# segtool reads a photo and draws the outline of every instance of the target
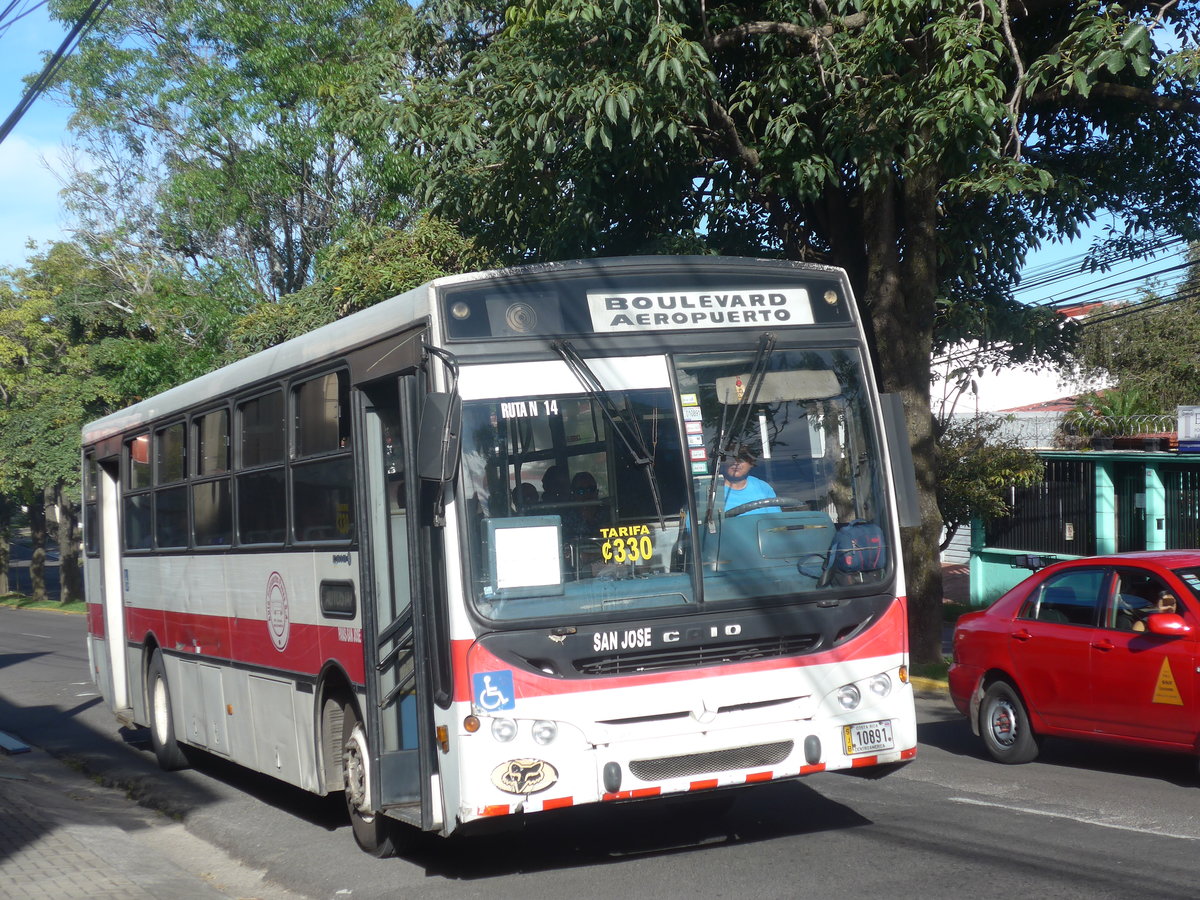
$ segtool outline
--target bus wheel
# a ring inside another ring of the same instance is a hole
[[[148,696],[148,710],[152,747],[160,767],[165,770],[172,771],[186,767],[188,762],[175,737],[171,707],[171,698],[161,651],[156,649],[153,653],[147,672]]]
[[[360,848],[375,857],[382,858],[396,855],[395,823],[387,817],[373,813],[370,804],[370,756],[364,729],[353,707],[347,704],[343,722],[342,768],[346,803],[354,837]]]

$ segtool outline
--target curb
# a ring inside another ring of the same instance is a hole
[[[928,694],[949,697],[948,682],[945,680],[916,676],[910,676],[909,680],[913,687],[915,692],[919,694]]]

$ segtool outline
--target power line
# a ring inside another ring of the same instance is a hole
[[[14,24],[26,16],[46,5],[49,0],[40,0],[32,6],[23,10],[9,18],[10,14],[14,11],[23,0],[11,0],[0,12],[0,37],[4,36],[8,29]]]
[[[92,0],[91,4],[67,34],[63,41],[47,62],[42,71],[28,87],[15,109],[0,126],[0,144],[4,141],[35,101],[40,96],[51,81],[65,59],[75,48],[94,22],[108,5],[111,0]]]

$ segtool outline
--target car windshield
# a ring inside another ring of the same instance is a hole
[[[1174,570],[1175,573],[1189,589],[1191,593],[1193,601],[1200,602],[1200,567],[1188,567]]]

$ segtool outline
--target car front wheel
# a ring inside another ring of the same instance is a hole
[[[1024,704],[1014,687],[1005,681],[996,681],[987,688],[980,709],[980,732],[988,752],[996,761],[1007,764],[1017,764],[1029,762],[1036,758],[1039,750],[1039,740],[1032,730]]]

